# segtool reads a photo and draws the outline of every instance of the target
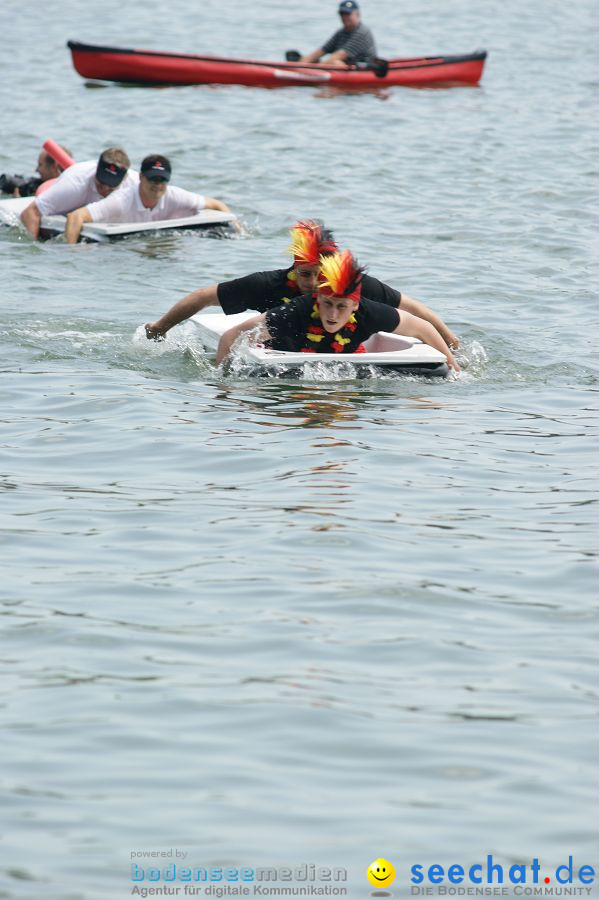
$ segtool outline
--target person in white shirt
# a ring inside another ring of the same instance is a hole
[[[88,161],[74,164],[64,171],[53,186],[38,196],[34,200],[21,214],[20,219],[35,239],[39,238],[41,216],[64,215],[87,204],[101,200],[109,195],[122,185],[138,182],[138,173],[128,172],[130,161],[126,153],[121,148],[109,148],[102,153],[97,161]]]
[[[164,155],[153,154],[146,157],[141,164],[138,185],[132,185],[105,199],[75,210],[68,215],[65,236],[67,243],[77,243],[82,227],[87,222],[147,222],[171,219],[196,215],[201,209],[212,209],[229,212],[229,208],[222,202],[211,197],[200,195],[168,184],[171,177],[171,164]]]

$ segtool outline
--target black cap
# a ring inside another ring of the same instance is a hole
[[[356,0],[342,0],[339,6],[338,11],[339,14],[347,13],[351,13],[359,10],[359,6]]]
[[[117,187],[121,183],[127,173],[127,168],[118,165],[113,163],[109,163],[100,158],[97,166],[95,178],[106,186]]]
[[[159,180],[168,182],[171,177],[171,169],[169,161],[164,157],[151,157],[143,160],[140,171],[140,173],[150,180]]]

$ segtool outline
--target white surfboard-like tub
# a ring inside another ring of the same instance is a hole
[[[115,240],[129,235],[167,230],[211,229],[219,226],[229,228],[235,217],[232,213],[206,209],[194,216],[175,219],[115,224],[107,223],[87,223],[82,227],[81,239],[85,241],[98,242]],[[20,222],[20,213],[32,203],[33,197],[9,198],[0,201],[0,224],[23,227]],[[66,222],[66,216],[48,216],[41,219],[41,237],[50,237],[63,233]]]
[[[349,363],[357,367],[372,366],[383,367],[408,374],[445,377],[449,371],[446,358],[442,353],[417,339],[386,332],[377,332],[364,342],[366,353],[350,354],[311,354],[273,350],[262,346],[243,346],[241,352],[247,362],[267,371],[292,369],[312,363],[327,364]],[[216,350],[220,338],[225,331],[245,320],[258,314],[252,310],[227,316],[222,313],[198,313],[190,319],[197,328],[203,344],[208,350]]]

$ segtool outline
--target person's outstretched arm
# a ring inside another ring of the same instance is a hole
[[[87,207],[82,207],[68,214],[64,232],[66,243],[75,244],[79,239],[82,227],[86,223],[91,222],[92,218]]]
[[[33,202],[23,210],[20,216],[22,222],[35,240],[39,237],[39,233],[41,220],[41,215],[35,202]]]
[[[457,372],[461,371],[459,365],[455,359],[446,343],[438,332],[431,323],[408,312],[399,310],[400,322],[394,332],[395,333],[417,338],[432,347],[438,350],[446,356],[449,366]]]
[[[232,346],[241,333],[248,331],[254,328],[259,328],[258,335],[258,339],[262,341],[270,340],[271,337],[266,326],[266,318],[265,314],[261,314],[232,327],[221,336],[217,351],[216,360],[217,364],[222,363],[228,356]]]
[[[208,287],[199,289],[186,296],[175,304],[159,319],[154,322],[145,324],[146,338],[155,340],[163,336],[173,327],[208,306],[218,306],[219,302],[217,293],[218,285],[214,284]]]
[[[205,208],[217,210],[230,213],[231,211],[229,207],[223,202],[211,197],[205,197]],[[230,223],[238,234],[243,234],[244,230],[239,220],[235,218]]]
[[[324,50],[321,48],[319,48],[306,55],[301,57],[299,61],[301,63],[318,63],[324,54]]]
[[[206,196],[204,197],[205,203],[205,208],[210,209],[218,210],[224,212],[231,212],[228,206],[223,202],[217,199],[210,197]]]
[[[401,304],[399,308],[400,313],[405,311],[414,315],[431,323],[451,349],[459,349],[459,339],[443,321],[441,318],[420,301],[410,297],[402,292],[401,295]]]
[[[348,60],[349,58],[348,53],[344,49],[340,49],[329,56],[326,61],[327,65],[342,67],[347,67],[349,64]]]

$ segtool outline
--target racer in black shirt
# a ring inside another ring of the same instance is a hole
[[[263,312],[301,295],[313,292],[316,288],[320,266],[319,257],[334,252],[336,247],[331,234],[321,224],[314,222],[297,223],[291,230],[292,239],[295,243],[298,235],[309,236],[310,247],[296,248],[299,252],[294,254],[294,265],[289,268],[254,273],[229,281],[196,290],[179,301],[159,319],[145,325],[147,339],[160,339],[174,326],[209,306],[221,306],[224,312],[228,314],[254,309]],[[459,347],[459,339],[435,313],[419,301],[399,292],[372,276],[364,275],[363,296],[396,307],[430,322],[449,345],[455,348]]]
[[[343,353],[347,354],[363,352],[362,342],[374,333],[381,330],[418,338],[444,354],[450,367],[459,372],[459,366],[445,342],[432,325],[416,316],[362,296],[364,273],[348,250],[323,259],[317,292],[296,298],[289,303],[267,311],[230,329],[222,336],[217,353],[217,363],[222,362],[227,356],[234,342],[242,332],[257,329],[258,340],[267,341],[273,349],[310,353]]]
[[[311,267],[297,263],[290,269],[284,269],[254,273],[241,278],[219,284],[217,288],[218,300],[224,312],[228,315],[251,309],[264,312],[305,293],[315,290],[319,266],[314,273]],[[399,292],[375,278],[365,274],[363,286],[364,295],[370,299],[396,307],[400,305],[402,296]],[[294,273],[295,279],[290,280]]]

